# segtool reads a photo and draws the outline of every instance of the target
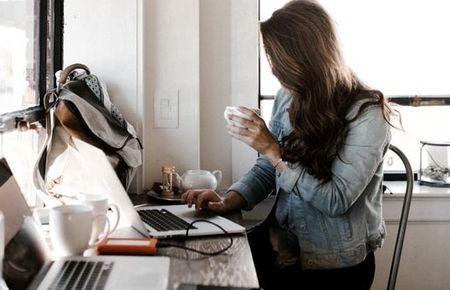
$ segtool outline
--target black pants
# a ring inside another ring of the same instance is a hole
[[[261,288],[265,290],[288,290],[292,289],[321,290],[333,289],[340,290],[369,290],[373,282],[375,271],[375,257],[373,253],[369,253],[364,261],[357,265],[345,268],[324,270],[303,270],[299,264],[278,269],[274,267],[274,255],[269,240],[268,231],[261,230],[253,232],[248,235],[249,242],[259,281]]]
[[[302,270],[300,265],[289,266],[284,268],[275,270],[273,278],[276,278],[266,286],[265,290],[274,289],[293,289],[320,290],[324,289],[361,290],[369,290],[373,282],[375,270],[375,258],[373,253],[369,253],[364,261],[357,265],[350,267],[337,269],[323,270]]]

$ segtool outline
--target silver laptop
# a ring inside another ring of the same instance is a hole
[[[146,206],[133,209],[138,215],[133,222],[132,226],[141,233],[148,236],[163,238],[181,236],[201,236],[225,234],[240,233],[244,232],[245,228],[238,224],[230,220],[218,215],[206,212],[196,215],[194,208],[190,208],[185,204],[180,205]],[[189,230],[187,234],[188,227]]]
[[[3,276],[10,290],[35,289],[95,289],[100,290],[121,289],[146,289],[163,290],[168,288],[169,266],[170,261],[168,257],[154,256],[105,256],[69,257],[52,260],[49,249],[41,230],[31,212],[17,184],[5,159],[0,157],[0,209],[5,217],[5,253],[3,265]]]
[[[117,204],[121,212],[121,223],[125,223],[137,230],[141,235],[162,238],[186,235],[186,228],[190,223],[194,222],[189,230],[189,236],[196,236],[213,235],[229,233],[241,233],[245,231],[244,227],[224,217],[209,213],[204,213],[197,216],[194,208],[189,208],[186,204],[176,205],[152,206],[141,207],[135,208],[132,203],[128,195],[110,164],[103,151],[85,142],[74,138],[74,146],[79,153],[82,160],[83,169],[91,172],[95,175],[97,182],[101,183],[100,187],[105,191],[109,198],[110,202]],[[176,217],[180,218],[177,221],[171,222]],[[195,222],[199,219],[206,220],[201,222]]]

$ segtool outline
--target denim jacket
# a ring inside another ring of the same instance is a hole
[[[307,173],[304,167],[287,163],[282,173],[276,171],[268,159],[263,156],[259,157],[252,169],[237,182],[232,185],[229,190],[233,190],[241,194],[247,202],[249,210],[266,197],[275,188],[278,200],[275,215],[278,224],[296,238],[300,251],[300,261],[303,269],[329,269],[353,266],[363,261],[368,253],[382,246],[385,234],[385,227],[382,211],[382,193],[381,186],[383,174],[383,159],[391,137],[389,125],[384,119],[380,106],[372,106],[365,110],[363,114],[350,123],[343,147],[339,153],[342,159],[336,158],[332,165],[332,179],[323,184],[315,177]],[[292,131],[288,114],[291,98],[283,88],[276,96],[269,128],[274,136],[280,140]],[[348,117],[354,117],[361,103],[356,103],[350,111]]]

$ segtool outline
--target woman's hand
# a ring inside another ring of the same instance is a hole
[[[242,196],[236,192],[232,191],[228,192],[224,198],[220,197],[217,193],[211,190],[201,189],[197,189],[195,190],[189,190],[182,194],[181,198],[187,203],[190,208],[194,204],[196,211],[206,210],[210,210],[219,214],[223,214],[230,211],[242,208],[246,205],[246,203]]]
[[[268,129],[263,119],[250,109],[243,107],[239,107],[239,111],[246,115],[248,118],[243,118],[236,115],[232,115],[228,118],[244,127],[234,126],[233,123],[227,125],[228,133],[230,136],[247,144],[260,153],[266,155],[271,161],[276,162],[280,157],[280,148],[278,142],[272,135]]]

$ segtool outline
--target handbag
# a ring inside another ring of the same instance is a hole
[[[33,183],[37,190],[37,194],[44,204],[52,205],[70,202],[77,199],[77,192],[89,190],[89,184],[95,181],[95,173],[90,172],[81,166],[79,153],[74,145],[73,138],[77,138],[94,146],[104,151],[122,184],[127,191],[137,169],[142,163],[142,152],[143,148],[132,125],[126,121],[120,111],[111,101],[104,82],[94,75],[86,65],[75,63],[56,73],[57,81],[57,87],[48,91],[44,97],[44,102],[46,125],[46,137],[33,170]]]

